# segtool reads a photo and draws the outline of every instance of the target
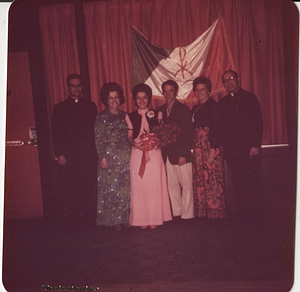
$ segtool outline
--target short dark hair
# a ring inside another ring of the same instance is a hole
[[[132,93],[132,97],[135,102],[136,105],[136,101],[137,93],[140,92],[145,92],[145,93],[147,96],[149,100],[149,104],[150,104],[152,97],[152,91],[151,87],[146,84],[142,83],[138,84],[133,87]]]
[[[223,81],[223,76],[227,73],[232,73],[230,74],[234,75],[235,78],[238,79],[238,75],[236,71],[231,70],[226,70],[222,75],[221,79],[222,77],[222,83]]]
[[[173,80],[169,79],[171,80],[168,80],[164,82],[163,83],[161,87],[163,93],[164,91],[164,86],[167,85],[174,86],[172,87],[176,90],[174,91],[177,92],[179,88],[178,84]]]
[[[212,85],[210,79],[208,79],[208,78],[204,76],[200,76],[200,77],[195,78],[193,82],[193,90],[195,93],[196,89],[196,88],[198,84],[202,84],[205,85],[209,92],[211,92]]]
[[[100,91],[100,100],[107,108],[108,106],[108,97],[110,92],[114,92],[115,91],[118,93],[120,101],[120,105],[124,104],[125,103],[125,99],[122,87],[118,84],[115,82],[111,82],[103,85]]]
[[[82,76],[78,74],[72,73],[74,74],[69,74],[66,79],[67,85],[68,86],[70,85],[70,81],[73,79],[79,79],[82,83]]]

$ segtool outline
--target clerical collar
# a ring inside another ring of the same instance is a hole
[[[238,90],[233,93],[231,93],[229,94],[233,97],[239,92],[241,88],[238,89]]]
[[[69,96],[68,100],[69,99],[71,103],[77,103],[75,104],[79,103],[81,98],[74,98],[70,96]]]

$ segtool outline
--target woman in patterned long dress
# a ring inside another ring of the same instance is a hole
[[[224,172],[223,161],[220,150],[220,143],[218,121],[218,103],[210,98],[211,86],[211,81],[207,78],[202,76],[196,78],[193,82],[193,90],[199,102],[192,109],[193,133],[193,186],[194,196],[195,216],[199,217],[216,218],[226,218],[226,202],[224,186]]]
[[[128,140],[132,146],[130,161],[131,169],[131,205],[130,224],[133,226],[139,226],[145,230],[149,225],[152,230],[158,225],[162,225],[164,221],[172,220],[167,184],[165,168],[160,149],[153,149],[147,152],[149,160],[146,164],[143,175],[140,174],[140,168],[145,146],[140,146],[141,136],[144,132],[149,132],[150,128],[156,124],[158,120],[162,120],[162,113],[148,109],[152,95],[152,90],[147,84],[138,84],[133,89],[132,96],[138,109],[125,117],[128,125]]]
[[[100,97],[101,101],[107,108],[98,114],[95,124],[95,139],[98,156],[98,167],[97,186],[98,194],[97,217],[97,225],[115,226],[115,229],[120,230],[122,226],[128,226],[130,213],[130,167],[129,163],[130,155],[130,146],[127,139],[127,125],[125,119],[126,113],[120,110],[119,106],[125,102],[122,87],[115,82],[104,84],[100,92]]]

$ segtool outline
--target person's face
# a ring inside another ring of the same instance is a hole
[[[229,93],[233,93],[237,91],[239,88],[239,83],[237,78],[230,72],[228,72],[224,74],[222,81],[225,88]]]
[[[136,104],[139,109],[146,109],[148,107],[149,103],[149,99],[145,92],[138,92],[136,96]]]
[[[107,97],[107,102],[109,110],[118,110],[118,109],[120,105],[120,99],[119,95],[117,91],[112,91],[114,92],[109,92],[108,99]]]
[[[209,97],[209,92],[206,86],[207,85],[202,84],[198,84],[195,89],[195,93],[196,97],[199,101],[201,103],[205,102]]]
[[[165,85],[163,88],[163,94],[167,104],[170,104],[175,101],[177,93],[178,92],[174,90],[176,89],[171,85]]]
[[[74,78],[76,79],[71,79],[68,85],[68,90],[70,94],[71,97],[75,99],[79,99],[81,97],[82,91],[82,85],[80,79]]]

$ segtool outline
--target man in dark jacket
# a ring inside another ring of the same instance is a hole
[[[163,121],[166,123],[174,123],[181,131],[177,141],[162,149],[162,153],[166,166],[168,186],[173,215],[175,217],[179,216],[183,219],[189,219],[194,217],[194,205],[192,179],[192,157],[191,153],[192,135],[192,123],[190,110],[187,106],[179,102],[176,98],[178,91],[178,84],[172,80],[168,80],[162,84],[162,90],[166,103],[157,109],[163,113]]]
[[[70,95],[67,99],[55,105],[53,110],[52,125],[52,130],[54,149],[58,164],[65,169],[68,206],[71,222],[78,223],[76,222],[96,223],[96,188],[97,166],[97,154],[95,146],[94,133],[94,125],[97,114],[97,110],[96,105],[92,101],[82,98],[82,79],[80,75],[72,74],[67,77],[67,84]]]
[[[261,200],[259,197],[260,159],[260,152],[263,130],[263,125],[261,108],[257,98],[253,93],[244,90],[240,87],[237,72],[230,70],[223,72],[222,81],[228,94],[219,101],[221,116],[221,125],[222,145],[224,152],[225,158],[231,172],[238,213],[247,213],[252,211],[255,205],[258,206]]]

